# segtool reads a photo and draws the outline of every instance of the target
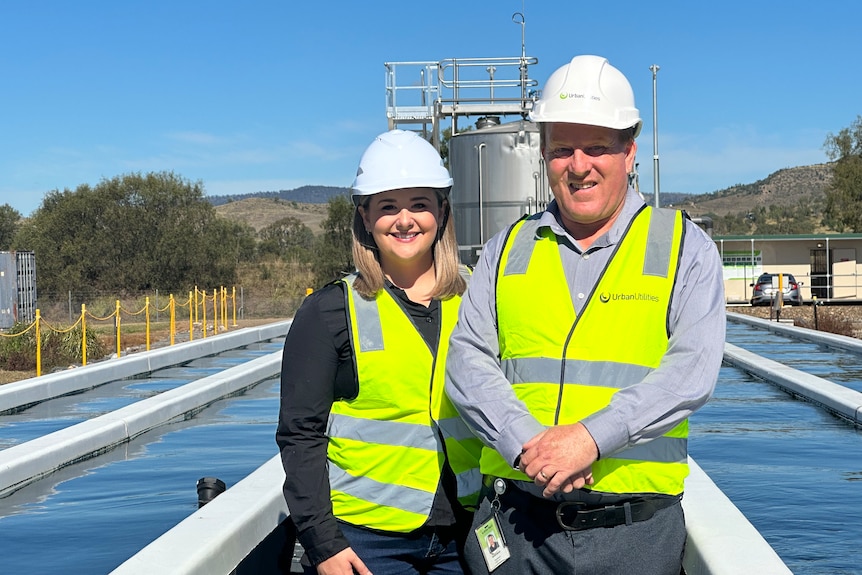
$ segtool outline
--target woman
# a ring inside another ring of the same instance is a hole
[[[281,380],[281,405],[277,437],[286,474],[284,493],[305,554],[302,563],[307,574],[463,573],[461,551],[481,483],[476,459],[481,444],[466,428],[443,392],[446,352],[468,272],[459,263],[448,194],[453,182],[434,147],[412,132],[395,130],[379,135],[363,154],[352,189],[354,203],[353,254],[357,272],[330,284],[309,296],[297,312],[285,342]]]

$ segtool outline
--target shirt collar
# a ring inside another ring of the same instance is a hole
[[[646,202],[634,188],[629,187],[625,196],[623,208],[609,231],[597,238],[592,247],[600,248],[614,245],[619,242],[630,221]],[[552,200],[540,217],[539,223],[540,227],[548,227],[555,235],[566,237],[574,246],[579,245],[561,223],[560,212],[556,200]]]

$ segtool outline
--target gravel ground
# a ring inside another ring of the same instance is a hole
[[[843,305],[817,305],[817,328],[821,330],[859,338],[862,338],[862,305]],[[814,306],[809,305],[801,306],[786,306],[781,309],[780,320],[792,319],[795,325],[812,329],[815,328]],[[754,307],[744,305],[740,306],[729,306],[727,311],[767,319],[776,319],[775,311],[768,306]]]

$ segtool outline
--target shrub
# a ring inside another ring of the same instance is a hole
[[[40,333],[41,345],[41,366],[43,372],[58,367],[81,363],[81,347],[82,333],[79,325],[67,331],[61,332],[43,328]],[[0,337],[0,368],[8,370],[29,370],[34,368],[36,364],[35,330],[28,324],[18,323],[9,330],[9,334],[21,334],[16,336]],[[87,361],[103,358],[106,354],[106,348],[102,340],[94,330],[87,330]]]

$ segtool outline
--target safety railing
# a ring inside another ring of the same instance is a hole
[[[196,287],[188,293],[188,299],[180,302],[170,293],[168,304],[161,308],[151,305],[149,296],[146,297],[143,307],[137,310],[128,310],[117,298],[113,312],[105,316],[98,316],[88,312],[86,304],[81,304],[81,312],[76,321],[67,327],[53,324],[42,318],[40,309],[36,308],[34,321],[14,333],[0,333],[1,338],[22,338],[32,331],[35,350],[35,369],[37,378],[42,374],[42,352],[46,333],[55,333],[61,335],[68,335],[80,329],[80,355],[81,365],[86,365],[88,360],[88,319],[97,322],[113,322],[116,344],[116,357],[122,357],[122,337],[123,317],[133,317],[141,316],[145,325],[145,339],[144,346],[148,352],[151,348],[151,313],[169,312],[169,345],[175,345],[178,332],[177,309],[188,308],[188,341],[195,339],[195,325],[199,325],[201,337],[206,338],[211,324],[213,334],[228,330],[229,321],[232,327],[237,327],[237,306],[236,287],[232,288],[229,295],[226,287],[211,290],[211,294]]]

